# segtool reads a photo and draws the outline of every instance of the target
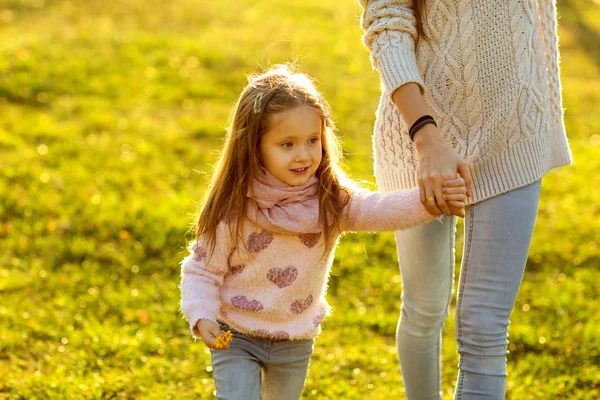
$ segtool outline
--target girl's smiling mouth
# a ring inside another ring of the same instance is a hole
[[[291,169],[292,172],[296,174],[301,174],[305,172],[310,168],[308,167],[302,167],[304,168]]]

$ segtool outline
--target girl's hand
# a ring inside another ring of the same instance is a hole
[[[444,141],[435,125],[429,124],[419,130],[415,135],[415,145],[417,149],[419,165],[418,170],[418,175],[421,198],[421,202],[430,214],[437,216],[444,214],[449,216],[454,215],[464,217],[464,212],[446,201],[443,195],[442,189],[444,182],[453,181],[459,175],[465,181],[461,184],[466,187],[466,195],[471,196],[471,178],[468,166],[455,150]],[[461,203],[460,199],[456,200],[452,199],[454,201]]]
[[[212,349],[216,349],[223,350],[229,348],[229,344],[227,343],[226,347],[218,348],[216,344],[216,338],[220,336],[224,333],[217,324],[209,320],[205,319],[200,319],[196,324],[201,337],[207,346]]]
[[[464,179],[460,176],[453,180],[448,181],[444,182],[442,189],[443,197],[446,202],[450,207],[454,215],[464,218],[465,216],[463,209],[465,205],[467,197],[466,196],[467,190]]]

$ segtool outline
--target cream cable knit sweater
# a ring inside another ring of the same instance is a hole
[[[470,165],[473,178],[472,204],[537,181],[551,168],[571,163],[572,159],[564,127],[561,94],[555,0],[428,0],[426,31],[430,40],[420,40],[415,49],[416,27],[411,0],[359,0],[364,9],[361,20],[364,31],[363,41],[371,53],[373,66],[379,71],[383,86],[373,140],[376,178],[382,190],[386,191],[417,186],[417,160],[414,146],[408,136],[408,127],[390,98],[394,90],[406,83],[414,82],[420,85],[430,114],[436,119],[442,135]]]
[[[220,320],[240,332],[256,336],[280,339],[307,339],[315,337],[319,332],[321,323],[328,313],[328,307],[325,296],[329,271],[333,261],[334,248],[323,257],[323,238],[321,233],[290,234],[276,233],[261,229],[245,218],[244,235],[249,253],[230,239],[228,222],[222,222],[218,225],[214,255],[209,259],[202,239],[191,246],[189,255],[181,262],[181,309],[195,337],[200,335],[195,326],[199,319]],[[341,222],[342,231],[392,231],[409,228],[433,219],[420,203],[418,188],[384,194],[358,190],[352,194],[351,199],[345,210],[345,217]]]

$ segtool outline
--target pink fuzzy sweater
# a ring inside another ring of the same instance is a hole
[[[241,333],[273,339],[309,339],[318,335],[321,323],[329,311],[325,296],[329,271],[333,260],[334,248],[323,256],[324,237],[321,232],[277,232],[266,230],[253,223],[250,218],[245,218],[243,229],[247,250],[232,240],[227,221],[223,221],[217,226],[215,251],[209,259],[203,238],[190,245],[190,254],[181,262],[181,309],[195,337],[200,336],[195,324],[201,319],[223,322]],[[341,224],[342,231],[394,231],[408,228],[433,219],[420,203],[418,188],[384,194],[365,191],[353,191]]]

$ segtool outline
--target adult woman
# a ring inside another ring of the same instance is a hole
[[[364,10],[361,21],[365,33],[362,40],[371,52],[373,66],[379,71],[383,88],[374,134],[375,172],[379,186],[385,191],[420,186],[421,200],[431,214],[445,214],[443,223],[434,222],[395,234],[403,282],[402,311],[397,334],[398,349],[408,399],[440,399],[440,334],[452,295],[453,280],[455,216],[461,212],[450,207],[443,201],[441,182],[459,174],[467,181],[471,196],[465,219],[465,241],[456,312],[456,332],[460,361],[455,399],[505,398],[507,331],[510,316],[522,278],[537,212],[541,178],[549,169],[570,163],[571,155],[564,129],[559,76],[555,2],[535,0],[487,1],[459,0],[359,0]],[[408,128],[421,121],[410,133]]]

